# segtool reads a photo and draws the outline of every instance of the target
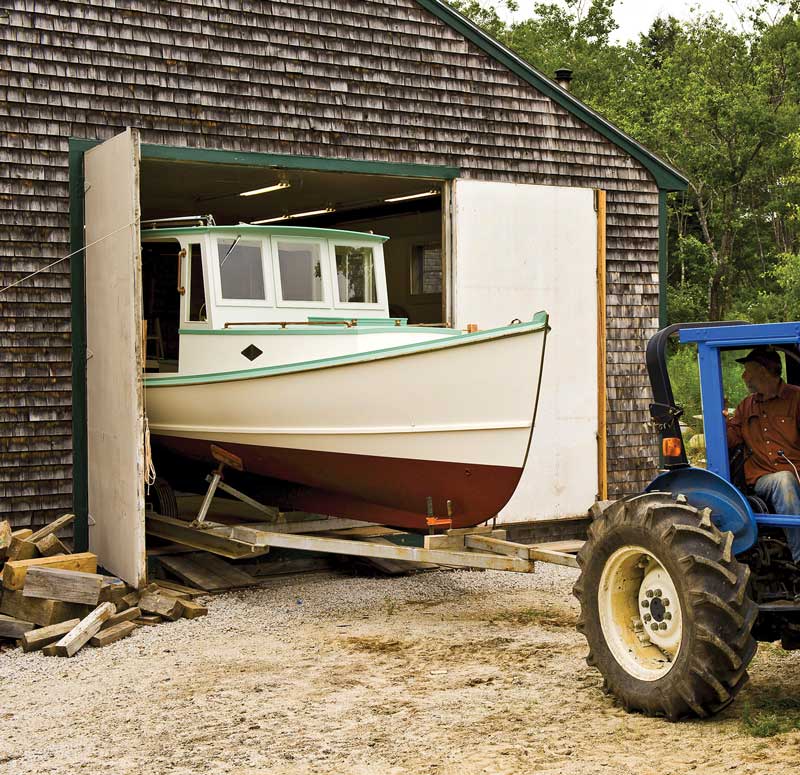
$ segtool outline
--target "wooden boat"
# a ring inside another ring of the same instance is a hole
[[[177,367],[169,347],[149,363],[155,370],[145,378],[145,405],[154,445],[184,458],[211,461],[212,443],[241,458],[246,472],[282,484],[276,505],[420,530],[425,530],[429,499],[437,516],[444,516],[451,501],[453,527],[473,526],[494,516],[512,496],[525,464],[533,429],[548,322],[546,313],[537,313],[531,321],[471,334],[446,328],[412,326],[388,315],[381,236],[295,227],[206,227],[143,231],[145,276],[157,262],[174,265],[180,294]],[[153,307],[150,312],[162,334],[170,311]],[[234,284],[226,267],[230,260],[241,270]],[[248,249],[244,259],[236,250],[240,244]],[[170,249],[178,262],[169,262]]]

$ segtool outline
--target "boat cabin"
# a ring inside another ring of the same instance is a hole
[[[142,234],[142,273],[143,307],[146,330],[146,370],[152,374],[206,370],[198,362],[207,346],[195,338],[205,333],[260,334],[281,331],[318,332],[352,328],[360,322],[362,327],[400,325],[406,321],[390,321],[383,252],[386,237],[368,233],[294,226],[219,226],[208,225],[143,229]],[[248,363],[248,355],[237,351],[237,363],[217,366],[241,368]]]

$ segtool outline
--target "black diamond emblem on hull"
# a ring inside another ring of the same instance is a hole
[[[263,351],[256,346],[251,344],[240,353],[251,362],[258,358],[263,352]]]

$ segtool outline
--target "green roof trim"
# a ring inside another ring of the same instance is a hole
[[[251,379],[368,362],[385,358],[389,358],[471,344],[477,342],[525,334],[540,330],[549,331],[548,314],[544,311],[540,311],[535,314],[530,322],[510,325],[473,333],[461,333],[455,336],[444,337],[427,342],[415,343],[320,359],[258,368],[196,375],[179,375],[162,377],[146,376],[144,382],[146,388],[171,387],[182,385],[195,385]]]
[[[176,147],[142,143],[141,148],[142,159],[151,160],[155,159],[194,162],[290,169],[355,173],[444,180],[452,180],[459,176],[461,170],[457,167],[407,163],[379,162],[338,158],[285,155],[253,152],[244,152],[184,147]]]
[[[335,240],[383,243],[390,237],[370,233],[315,227],[239,224],[237,225],[203,226],[191,226],[156,228],[142,229],[141,233],[142,239],[149,239],[159,237],[174,237],[186,235],[213,234],[223,234],[249,235],[257,237],[269,236],[300,237]],[[149,223],[146,219],[143,223]]]
[[[442,0],[415,0],[418,4],[476,45],[490,56],[508,68],[515,74],[537,89],[641,163],[653,176],[659,188],[666,191],[685,191],[689,182],[680,172],[648,150],[636,141],[554,82]]]

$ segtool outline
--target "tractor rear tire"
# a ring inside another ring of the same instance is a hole
[[[151,501],[153,510],[160,515],[174,518],[178,518],[178,509],[176,497],[173,489],[167,480],[161,477],[156,477],[154,483],[150,486],[149,499]]]
[[[582,572],[573,590],[580,603],[579,631],[585,635],[590,649],[586,663],[602,672],[606,690],[617,698],[625,709],[675,720],[688,716],[708,717],[729,705],[748,679],[747,668],[757,648],[751,632],[759,610],[747,593],[750,568],[738,562],[732,552],[733,534],[717,530],[708,508],[701,511],[688,504],[684,496],[665,493],[651,493],[616,502],[592,522],[588,539],[577,557]]]

